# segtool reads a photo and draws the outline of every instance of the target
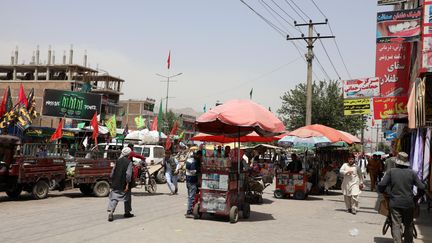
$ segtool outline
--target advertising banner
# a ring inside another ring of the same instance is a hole
[[[406,0],[378,0],[378,3],[377,1],[378,6],[389,5],[399,4],[400,3],[408,1]]]
[[[391,42],[412,41],[418,39],[421,30],[420,27],[420,21],[422,13],[421,7],[417,9],[395,11],[381,12],[377,14],[377,32],[376,36],[377,40],[377,43],[387,43]]]
[[[406,117],[408,112],[407,113],[407,109],[408,97],[404,96],[402,97],[397,97],[377,98],[373,98],[373,102],[374,118],[376,120],[386,119],[390,119]]]
[[[432,70],[432,2],[425,2],[424,5],[422,28],[423,35],[422,36],[422,49],[421,53],[422,58],[421,67],[421,72],[431,72]]]
[[[379,88],[379,78],[375,77],[373,78],[367,78],[348,80],[344,80],[343,83],[343,90],[344,98],[356,98],[371,97],[375,97],[380,95]]]
[[[91,120],[95,112],[100,113],[101,105],[101,95],[97,94],[87,93],[68,91],[48,89],[45,89],[43,102],[43,106],[42,115],[47,116],[62,117],[76,119],[87,120]]]
[[[406,96],[408,93],[409,85],[410,63],[410,57],[412,44],[408,42],[401,43],[377,43],[376,56],[376,68],[375,75],[379,78],[380,88],[380,93],[382,97]]]
[[[352,115],[357,115],[370,114],[371,109],[370,104],[370,100],[369,98],[366,98],[362,99],[354,99],[344,100],[344,114],[345,116]]]

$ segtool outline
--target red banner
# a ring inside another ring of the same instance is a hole
[[[408,97],[406,96],[402,96],[397,97],[377,98],[373,98],[374,119],[376,120],[385,119],[391,119],[405,117],[407,116],[407,109]]]
[[[380,81],[380,92],[382,97],[407,96],[409,87],[410,59],[412,45],[408,42],[404,42],[402,43],[377,43],[376,56],[376,77],[378,77]]]

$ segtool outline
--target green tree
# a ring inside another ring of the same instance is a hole
[[[168,110],[170,111],[165,114],[164,113],[163,121],[163,125],[162,132],[167,135],[169,135],[174,125],[174,122],[177,121],[178,127],[178,131],[184,130],[181,117],[177,116],[172,110]]]
[[[387,154],[391,152],[391,149],[389,145],[383,142],[379,142],[377,145],[377,149],[378,151],[382,151]]]
[[[343,97],[342,90],[337,81],[314,81],[312,87],[313,92],[312,99],[312,124],[320,124],[355,134],[365,126],[366,120],[360,116],[344,116]],[[288,130],[293,130],[305,125],[306,103],[306,84],[298,84],[295,88],[284,93],[282,97],[282,106],[277,112]]]

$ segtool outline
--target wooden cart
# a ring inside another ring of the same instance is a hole
[[[279,199],[286,197],[291,197],[291,196],[295,199],[302,200],[306,198],[309,192],[308,183],[308,176],[305,174],[297,173],[281,172],[276,175],[276,184],[274,193],[274,197]]]

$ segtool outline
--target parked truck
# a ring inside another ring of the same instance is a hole
[[[9,197],[14,198],[18,197],[22,191],[28,192],[36,199],[42,199],[47,197],[50,190],[56,189],[61,191],[78,187],[83,194],[93,194],[99,197],[103,197],[108,195],[110,188],[110,173],[115,161],[111,161],[106,159],[87,159],[83,158],[79,159],[74,159],[74,173],[68,173],[68,167],[66,163],[67,154],[62,153],[61,149],[55,148],[46,148],[52,145],[21,144],[18,137],[6,135],[0,135],[0,191],[4,191]]]

